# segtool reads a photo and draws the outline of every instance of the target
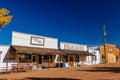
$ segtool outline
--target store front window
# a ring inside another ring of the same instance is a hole
[[[31,55],[21,54],[20,53],[19,62],[24,63],[32,62],[31,61]]]

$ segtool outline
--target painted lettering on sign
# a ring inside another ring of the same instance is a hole
[[[76,50],[85,51],[85,46],[79,45],[74,45],[64,44],[64,49],[72,50]]]
[[[33,45],[45,46],[44,45],[44,38],[37,37],[31,36],[30,44]]]

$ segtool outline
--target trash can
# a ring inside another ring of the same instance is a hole
[[[64,62],[64,67],[68,67],[68,63],[66,62]]]

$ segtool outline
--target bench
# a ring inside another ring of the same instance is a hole
[[[32,64],[28,63],[21,63],[17,64],[12,64],[12,71],[14,72],[23,71],[32,70]]]
[[[48,62],[43,62],[42,66],[43,64],[43,68],[52,68],[56,67],[56,64],[55,63],[51,63],[51,61],[48,65]]]

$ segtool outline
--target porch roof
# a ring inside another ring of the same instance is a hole
[[[87,51],[83,51],[71,50],[61,49],[61,51],[65,52],[63,54],[67,53],[65,54],[72,54],[70,55],[74,54],[72,55],[76,54],[89,56],[95,56],[95,55]]]
[[[94,56],[96,56],[94,54],[90,53],[87,51],[82,51],[72,50],[58,49],[42,48],[34,47],[21,46],[17,46],[13,45],[10,47],[10,49],[11,47],[10,52],[15,54],[19,53],[30,54],[51,54],[55,55],[57,53],[58,54],[65,55],[69,54],[74,55],[74,54],[79,55]]]
[[[52,54],[61,53],[63,52],[58,49],[53,49],[43,48],[33,47],[19,46],[11,46],[11,52],[18,53],[32,54]]]

